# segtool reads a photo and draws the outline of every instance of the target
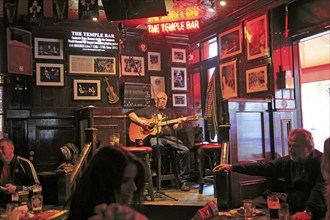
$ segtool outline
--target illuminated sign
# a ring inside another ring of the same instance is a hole
[[[111,51],[115,52],[118,51],[119,46],[118,37],[117,37],[112,33],[89,32],[82,31],[71,31],[68,40],[68,47],[71,49],[76,49],[84,51],[106,52],[111,52]]]
[[[197,30],[201,29],[200,28],[200,21],[198,20],[190,20],[186,21],[183,21],[167,22],[156,24],[149,24],[148,27],[148,33],[153,34],[171,33],[178,32],[187,32]]]

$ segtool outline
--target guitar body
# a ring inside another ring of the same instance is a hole
[[[134,122],[131,122],[129,128],[129,137],[132,142],[135,142],[136,139],[140,139],[144,140],[149,136],[156,136],[157,134],[157,125],[155,125],[157,121],[157,115],[156,117],[149,119],[147,119],[142,117],[140,118],[146,120],[150,124],[149,127],[144,127]],[[166,125],[178,123],[180,120],[185,121],[198,120],[198,116],[189,116],[181,118],[164,121],[161,120],[160,115],[158,118],[158,129],[160,133],[162,131],[162,127]]]
[[[135,142],[136,139],[141,139],[143,140],[149,136],[155,135],[157,134],[157,130],[156,127],[151,129],[149,129],[146,127],[144,127],[134,122],[131,122],[129,128],[129,136],[131,141],[134,142]],[[151,123],[155,123],[156,119],[157,118],[148,119],[141,117],[141,119],[143,119],[147,121],[151,124]]]

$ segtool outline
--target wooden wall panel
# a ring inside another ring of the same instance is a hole
[[[69,118],[53,119],[55,118],[46,119],[48,118],[37,119],[31,118],[28,123],[29,125],[29,158],[34,164],[37,172],[50,171],[55,171],[57,166],[62,162],[62,156],[59,149],[67,143],[72,143],[76,144],[75,127],[75,123],[74,118],[70,117]]]

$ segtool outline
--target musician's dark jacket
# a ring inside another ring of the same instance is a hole
[[[28,159],[15,155],[14,156],[9,165],[11,180],[10,178],[10,183],[16,186],[17,187],[16,191],[31,191],[34,185],[40,185],[37,174],[33,165]],[[5,204],[11,201],[11,194],[6,194],[0,191],[0,205],[4,208]],[[4,162],[0,161],[0,171],[2,171],[3,167],[3,163]]]
[[[321,159],[323,154],[317,150],[315,148],[305,163],[300,163],[292,161],[289,156],[287,156],[270,161],[254,163],[240,164],[234,164],[232,171],[250,175],[258,176],[281,177],[285,179],[285,193],[288,193],[287,202],[289,203],[290,211],[294,213],[304,211],[304,210],[312,212],[314,219],[317,219],[325,213],[325,203],[323,195],[325,188],[324,181],[321,174],[320,167]]]

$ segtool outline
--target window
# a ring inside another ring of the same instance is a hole
[[[214,57],[218,55],[218,49],[217,38],[215,37],[211,39],[202,43],[202,60],[205,60]]]

